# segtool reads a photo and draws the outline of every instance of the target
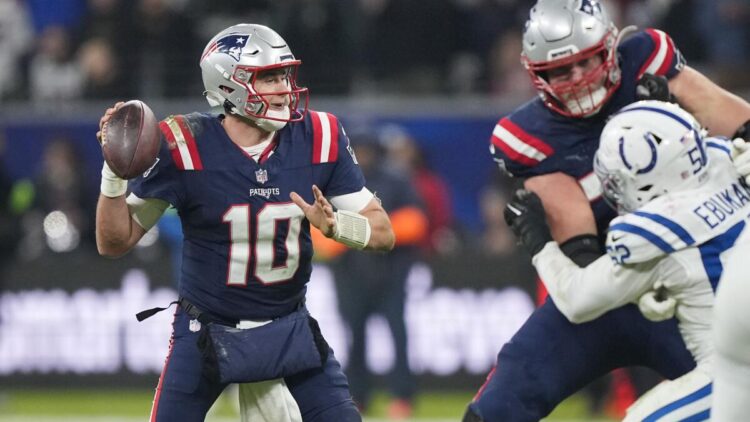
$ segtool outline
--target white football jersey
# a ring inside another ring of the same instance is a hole
[[[658,280],[668,289],[668,295],[678,301],[676,313],[680,329],[686,344],[698,363],[705,361],[712,353],[711,324],[714,293],[731,248],[745,228],[750,208],[750,191],[740,181],[731,161],[727,141],[719,138],[708,138],[706,143],[710,166],[706,181],[697,188],[668,194],[653,200],[636,211],[616,218],[610,224],[606,242],[608,258],[602,257],[584,269],[579,268],[562,254],[556,244],[548,243],[543,251],[534,257],[534,264],[559,309],[573,322],[589,321],[612,309],[636,300],[651,289]]]

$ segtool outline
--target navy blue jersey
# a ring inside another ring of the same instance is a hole
[[[302,121],[289,123],[276,134],[271,144],[257,162],[227,136],[222,126],[220,116],[195,113],[183,116],[171,116],[160,123],[164,138],[157,162],[152,169],[130,182],[131,191],[140,198],[158,198],[169,202],[179,213],[184,234],[183,257],[178,293],[202,310],[226,319],[268,319],[293,311],[304,297],[311,270],[312,247],[309,223],[300,209],[290,199],[290,192],[296,192],[311,204],[314,200],[311,187],[314,183],[329,197],[361,191],[365,180],[353,157],[347,136],[335,116],[311,110]]]
[[[590,201],[600,233],[616,213],[601,200],[601,187],[593,171],[593,156],[598,147],[600,134],[609,116],[623,107],[636,101],[635,90],[637,81],[646,73],[661,75],[670,79],[678,74],[685,65],[684,59],[669,36],[661,30],[649,29],[634,34],[618,46],[618,61],[621,73],[621,84],[599,113],[591,117],[577,119],[561,115],[547,108],[539,97],[530,101],[499,121],[494,130],[491,139],[491,150],[494,159],[505,173],[518,177],[526,177],[561,172],[576,178]]]

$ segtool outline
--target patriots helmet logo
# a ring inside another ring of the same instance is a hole
[[[216,41],[216,48],[218,52],[227,54],[237,61],[240,61],[240,56],[242,51],[250,37],[248,34],[233,34],[232,35],[228,35]]]
[[[580,11],[595,17],[600,17],[602,13],[601,5],[599,4],[597,0],[582,0],[581,5],[579,9]]]

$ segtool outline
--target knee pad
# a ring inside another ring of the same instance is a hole
[[[482,418],[477,414],[474,411],[471,407],[471,405],[469,405],[463,417],[462,422],[484,422]]]

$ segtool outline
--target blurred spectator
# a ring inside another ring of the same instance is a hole
[[[456,238],[453,232],[453,214],[450,194],[447,186],[440,175],[430,169],[422,152],[415,140],[403,129],[394,125],[390,125],[381,129],[380,133],[381,143],[387,147],[388,162],[399,171],[409,176],[425,208],[428,220],[428,234],[421,244],[423,251],[429,254],[433,252],[446,253],[453,251],[457,247]]]
[[[484,253],[492,255],[507,255],[515,252],[516,248],[516,240],[509,228],[504,219],[503,212],[509,198],[508,193],[503,186],[495,185],[491,185],[483,190],[479,199],[482,218],[484,227],[481,236],[481,249]]]
[[[701,7],[716,3],[716,1],[694,0],[672,0],[667,2],[648,2],[652,3],[667,3],[661,19],[652,23],[653,26],[667,32],[691,66],[695,66],[695,63],[705,63],[708,58],[706,41],[711,32],[726,33],[724,28],[713,26],[716,22],[709,23],[708,16],[702,16],[698,14]],[[705,27],[700,22],[704,22],[709,27]],[[705,33],[702,29],[708,29],[709,33]]]
[[[354,11],[354,2],[343,0],[309,0],[304,2],[292,1],[279,1],[275,3],[275,19],[278,23],[280,32],[285,34],[288,43],[295,46],[296,57],[318,57],[315,63],[305,63],[300,78],[305,86],[309,87],[314,92],[324,92],[328,94],[345,94],[349,91],[354,63],[351,59],[354,46],[352,34],[348,32],[349,26],[346,21]]]
[[[132,62],[127,59],[134,57],[137,44],[133,42],[132,35],[134,31],[133,20],[133,2],[121,0],[88,0],[88,10],[79,34],[80,46],[88,51],[79,51],[79,56],[90,61],[82,65],[87,76],[87,87],[84,95],[88,98],[104,98],[109,88],[102,89],[97,87],[117,84],[121,87],[115,90],[125,94],[115,92],[116,96],[107,98],[119,98],[131,96],[135,86],[135,78],[128,77],[131,71],[123,72],[126,68],[123,64]],[[114,66],[117,76],[104,76],[104,69]],[[107,65],[96,65],[94,60],[103,59]],[[109,80],[118,80],[110,83]]]
[[[118,62],[111,44],[103,38],[94,38],[86,41],[79,49],[79,63],[85,79],[83,95],[85,99],[122,99],[129,95],[128,87],[124,84],[121,72],[121,67]]]
[[[5,165],[0,165],[0,292],[3,288],[3,281],[5,266],[13,259],[18,244],[21,238],[21,234],[20,215],[25,211],[28,206],[28,201],[25,201],[20,194],[21,189],[16,185],[5,171]],[[0,134],[0,163],[2,160],[5,141]]]
[[[132,41],[129,36],[132,30],[132,18],[129,14],[133,6],[122,0],[88,0],[88,5],[87,12],[81,30],[81,39],[85,40],[93,38],[102,38],[116,45],[118,49],[123,48],[133,48]]]
[[[30,81],[31,97],[35,102],[55,103],[78,98],[82,95],[83,85],[83,75],[77,63],[72,56],[72,49],[69,30],[61,26],[50,26],[43,30],[37,40],[37,49],[30,62]]]
[[[316,55],[323,58],[319,64],[306,64],[300,78],[316,92],[338,95],[349,94],[487,94],[510,99],[528,94],[530,84],[520,82],[524,75],[523,68],[517,65],[521,31],[516,26],[526,18],[533,0],[434,0],[427,2],[416,0],[211,0],[0,0],[0,98],[8,98],[7,87],[15,87],[14,97],[23,96],[26,84],[16,83],[19,58],[27,49],[29,24],[40,34],[52,27],[64,28],[74,35],[75,45],[94,39],[105,39],[114,62],[121,71],[117,85],[124,92],[144,98],[186,98],[201,82],[193,70],[196,64],[193,58],[202,44],[220,29],[237,22],[254,22],[281,27],[291,42],[303,50],[298,56]],[[608,7],[612,19],[620,25],[634,23],[641,27],[658,27],[669,32],[689,62],[706,71],[732,90],[749,88],[750,84],[742,71],[748,59],[750,4],[747,0],[602,0]],[[87,97],[99,98],[110,89],[88,89]],[[29,10],[30,20],[23,17],[23,10]]]
[[[30,12],[32,19],[34,28],[36,33],[41,33],[49,27],[56,26],[62,27],[68,30],[72,30],[79,25],[85,13],[86,0],[25,0]]]
[[[697,31],[704,40],[708,60],[715,65],[716,73],[714,79],[718,84],[732,90],[747,87],[750,83],[747,76],[746,66],[750,61],[750,55],[747,50],[750,46],[750,7],[750,2],[746,0],[717,0],[711,1],[696,2],[693,6],[697,15],[701,18],[696,20]]]
[[[209,1],[201,0],[178,0],[184,4],[183,10],[195,23],[195,35],[198,39],[207,41],[224,28],[242,22],[255,23],[277,27],[271,24],[270,12],[271,4],[278,5],[286,2],[282,0],[213,0]],[[295,0],[291,0],[294,5],[300,3]],[[285,38],[291,45],[297,45]]]
[[[514,26],[509,30],[498,36],[491,48],[488,60],[489,82],[489,91],[493,96],[526,99],[533,96],[536,92],[529,82],[529,75],[523,66],[518,66],[522,50],[522,31]]]
[[[200,56],[201,48],[196,41],[191,20],[184,14],[169,7],[168,0],[139,0],[135,10],[134,33],[129,39],[138,45],[138,53],[131,58],[134,62],[125,64],[124,68],[129,70],[128,74],[138,82],[137,95],[142,98],[175,98],[186,97],[202,90],[198,87],[200,83],[200,73],[195,71],[198,66],[195,58]]]
[[[457,50],[457,37],[452,29],[458,26],[458,15],[451,0],[431,0],[428,7],[422,0],[362,0],[360,3],[365,16],[363,21],[362,30],[365,35],[362,48],[364,71],[368,72],[367,79],[377,82],[377,92],[388,91],[395,93],[412,93],[423,94],[440,92],[445,89],[450,59]]]
[[[392,419],[403,419],[411,416],[415,382],[408,363],[406,326],[404,321],[405,285],[409,271],[418,257],[417,245],[427,234],[427,220],[419,205],[419,198],[406,177],[384,167],[384,150],[375,137],[363,135],[352,139],[352,144],[358,161],[370,189],[376,193],[389,213],[396,240],[396,247],[388,254],[369,254],[347,249],[332,265],[337,288],[340,310],[351,331],[351,346],[347,371],[353,398],[364,411],[370,403],[372,383],[366,360],[366,323],[371,315],[378,313],[386,317],[392,334],[395,351],[395,366],[387,378],[387,387],[393,397],[388,409],[388,416]]]
[[[493,92],[497,92],[498,79],[513,81],[514,77],[506,76],[506,72],[511,71],[508,75],[514,75],[519,72],[513,71],[513,65],[517,67],[520,54],[520,38],[517,46],[512,44],[512,40],[506,40],[507,35],[517,32],[517,24],[525,20],[533,0],[454,0],[461,12],[461,25],[454,35],[458,40],[459,46],[462,52],[460,61],[454,61],[452,79],[461,81],[461,72],[457,72],[469,62],[478,67],[473,70],[475,80],[472,84],[475,92],[486,93],[487,88]],[[506,56],[512,57],[512,64],[498,69],[499,60],[505,61]],[[507,47],[511,48],[509,52],[497,50]],[[521,84],[524,88],[529,84],[525,81]],[[513,57],[514,51],[519,52]]]
[[[31,45],[32,39],[31,26],[24,3],[20,0],[0,0],[0,99],[20,96],[22,87],[24,86],[20,67],[20,59],[27,51]]]
[[[34,194],[33,209],[23,218],[26,231],[24,242],[24,256],[29,259],[42,253],[45,245],[54,252],[68,252],[77,248],[82,240],[91,242],[93,234],[93,208],[96,196],[86,184],[87,179],[80,161],[80,156],[71,140],[59,138],[48,143],[44,151],[40,167],[34,180]]]

